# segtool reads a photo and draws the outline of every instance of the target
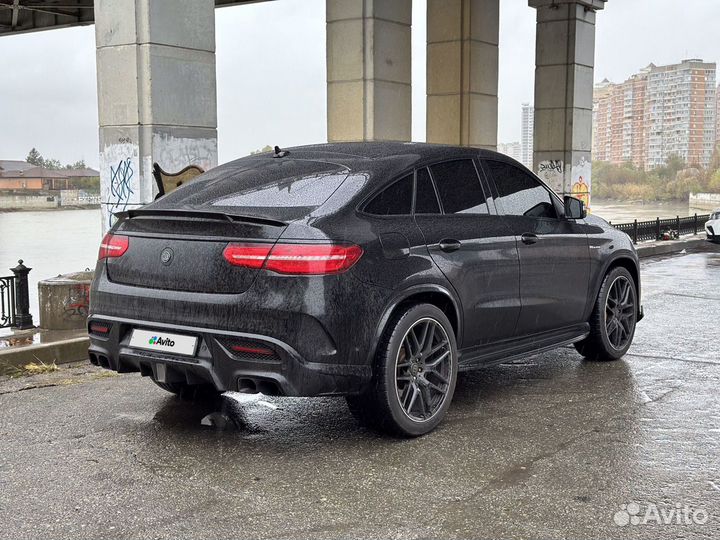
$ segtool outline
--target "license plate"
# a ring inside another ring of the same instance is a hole
[[[129,345],[134,348],[181,355],[194,356],[198,337],[169,333],[162,331],[152,331],[135,329],[132,333]]]

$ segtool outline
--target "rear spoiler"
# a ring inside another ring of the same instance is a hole
[[[207,220],[215,220],[233,222],[244,222],[281,227],[287,226],[287,223],[269,218],[226,213],[187,209],[162,209],[140,208],[116,213],[114,215],[121,220],[139,217],[158,217],[162,218],[166,217],[170,218],[177,217],[188,217]]]

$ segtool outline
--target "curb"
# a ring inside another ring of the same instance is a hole
[[[641,244],[636,246],[636,250],[640,258],[644,258],[649,257],[680,252],[687,249],[693,249],[703,247],[710,244],[705,237],[694,236],[690,238],[677,240],[657,241]]]
[[[9,347],[5,349],[0,349],[0,374],[5,374],[15,368],[19,368],[32,362],[40,361],[47,364],[53,363],[60,364],[69,363],[88,359],[88,348],[90,343],[88,337],[78,337],[59,341],[18,347]]]

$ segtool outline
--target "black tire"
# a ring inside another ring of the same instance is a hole
[[[373,379],[368,389],[362,394],[346,397],[351,412],[362,425],[396,436],[415,437],[431,432],[443,419],[451,403],[457,379],[457,346],[452,326],[444,313],[438,308],[429,304],[419,304],[408,308],[390,320],[377,349],[373,369]]]
[[[590,333],[588,337],[574,345],[576,350],[587,359],[598,361],[608,361],[620,359],[627,351],[632,343],[636,326],[638,309],[637,290],[635,282],[629,271],[623,267],[615,267],[610,270],[603,279],[590,320]],[[618,288],[627,286],[628,298],[632,305],[618,304],[610,298],[619,292]]]
[[[206,400],[214,400],[222,394],[216,390],[211,384],[189,385],[186,383],[177,382],[165,383],[152,379],[157,386],[168,392],[176,395],[180,398],[187,401]]]

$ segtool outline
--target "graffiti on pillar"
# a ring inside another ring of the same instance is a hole
[[[141,185],[140,178],[139,149],[137,145],[132,143],[129,138],[120,138],[118,143],[106,145],[101,152],[100,159],[101,195],[103,221],[103,226],[105,230],[113,225],[115,219],[113,213],[124,211],[142,202],[140,190]]]
[[[217,138],[199,138],[177,137],[164,133],[153,133],[152,143],[153,147],[153,158],[165,171],[176,172],[190,165],[195,165],[206,171],[217,166]]]
[[[63,307],[64,307],[63,316],[64,320],[71,321],[82,320],[87,317],[89,304],[89,285],[85,284],[80,284],[70,287],[68,297],[64,300]]]
[[[572,168],[571,186],[570,195],[583,201],[587,209],[590,210],[591,178],[591,162],[584,157],[582,157]]]
[[[148,170],[152,170],[153,163],[157,163],[161,169],[170,173],[176,173],[192,165],[206,171],[217,166],[217,139],[213,137],[181,137],[175,136],[165,131],[154,132],[152,138],[152,156],[144,156],[149,166]],[[157,188],[153,184],[153,196],[157,194]]]
[[[115,166],[110,166],[110,175],[111,179],[110,186],[110,193],[111,197],[108,202],[110,215],[126,210],[133,192],[134,193],[131,182],[134,174],[132,159],[129,157],[119,161]],[[112,222],[107,225],[112,227]]]
[[[563,183],[565,168],[563,160],[548,160],[540,162],[538,170],[538,176],[557,193],[563,194]]]
[[[548,160],[540,163],[540,169],[539,167],[540,172],[554,172],[562,174],[563,172],[563,164],[562,160]]]

